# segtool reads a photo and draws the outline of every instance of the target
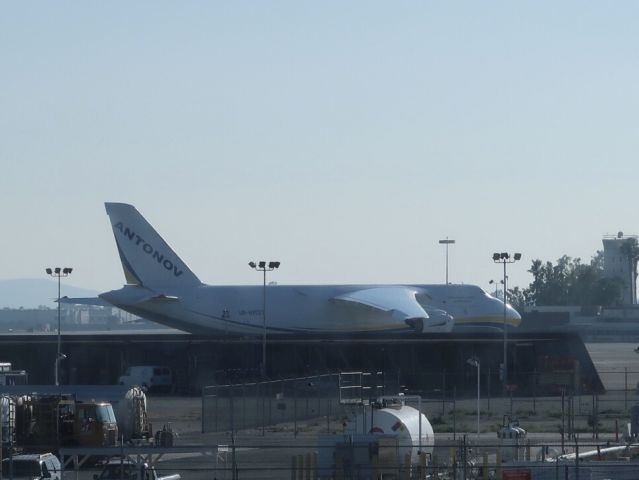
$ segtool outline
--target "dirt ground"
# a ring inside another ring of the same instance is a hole
[[[156,431],[167,425],[177,432],[181,439],[206,440],[207,436],[201,433],[202,411],[202,401],[200,397],[180,397],[156,395],[151,394],[148,398],[148,410],[150,419]],[[634,390],[639,380],[639,354],[634,352],[635,344],[623,343],[597,343],[586,345],[588,350],[606,388],[611,391],[624,389],[627,385],[629,390]],[[475,405],[473,400],[461,400],[459,406],[460,410],[466,410],[475,411]],[[481,410],[487,412],[486,399],[482,399]],[[504,400],[492,399],[493,404]],[[508,406],[504,406],[501,410],[507,410]],[[433,411],[429,417],[437,413]],[[248,434],[253,435],[254,431]]]

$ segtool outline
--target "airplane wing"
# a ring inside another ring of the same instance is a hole
[[[359,290],[342,295],[333,298],[334,301],[359,305],[385,312],[398,319],[403,320],[410,326],[416,330],[422,332],[424,321],[429,318],[428,314],[418,302],[415,296],[421,292],[413,287],[391,286],[393,287],[377,287]]]

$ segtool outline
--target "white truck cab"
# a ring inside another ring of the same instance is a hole
[[[2,460],[2,478],[12,478],[15,480],[21,480],[25,479],[32,480],[61,480],[61,465],[59,459],[51,453],[45,453],[41,454],[31,454],[15,455],[11,458],[6,458]]]

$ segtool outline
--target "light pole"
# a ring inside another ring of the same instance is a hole
[[[51,276],[57,279],[58,283],[57,310],[57,352],[54,365],[55,386],[59,386],[59,361],[67,357],[61,353],[61,306],[60,302],[61,294],[61,278],[66,277],[72,273],[72,268],[66,267],[62,268],[56,267],[54,268],[46,268],[46,273]]]
[[[476,367],[477,371],[477,438],[479,443],[480,431],[480,361],[476,356],[471,358],[466,361],[470,365]]]
[[[257,264],[251,260],[248,265],[257,271],[263,272],[263,307],[262,311],[263,315],[262,355],[261,372],[261,377],[266,378],[266,272],[279,268],[281,262],[275,261],[268,262],[260,261]]]
[[[494,262],[503,264],[503,376],[502,380],[503,390],[505,394],[508,377],[507,358],[507,325],[506,321],[507,317],[507,280],[506,265],[521,260],[521,253],[515,253],[512,259],[509,253],[505,252],[499,253],[495,252],[492,257]]]
[[[439,240],[439,244],[442,244],[446,245],[446,284],[450,283],[449,282],[448,277],[449,277],[448,273],[449,271],[448,266],[449,262],[448,261],[449,257],[448,252],[449,245],[454,244],[455,244],[455,240],[451,239],[450,238],[449,240],[447,236],[446,239],[443,239]]]

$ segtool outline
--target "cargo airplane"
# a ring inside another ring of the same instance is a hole
[[[190,333],[207,334],[250,335],[309,334],[320,335],[400,333],[447,333],[465,327],[501,327],[506,325],[517,326],[521,318],[514,309],[489,295],[477,286],[450,284],[418,285],[323,285],[211,286],[202,283],[199,279],[132,205],[120,203],[105,203],[127,283],[122,288],[100,294],[98,298],[62,298],[63,303],[110,305],[155,322]],[[266,319],[263,315],[263,295],[266,295]]]

